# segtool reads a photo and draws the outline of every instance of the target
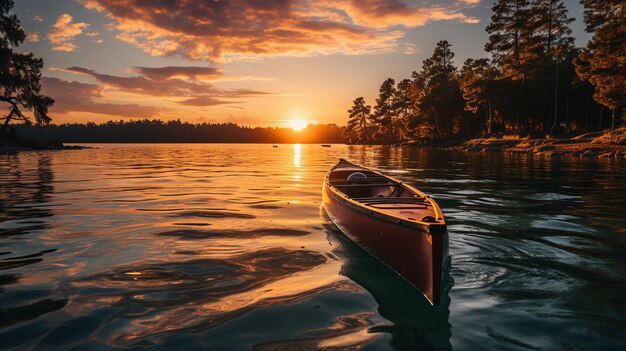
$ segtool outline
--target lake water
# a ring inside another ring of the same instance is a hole
[[[624,350],[626,339],[626,162],[606,159],[545,158],[531,155],[476,154],[382,147],[295,145],[218,145],[203,144],[127,145],[96,145],[98,149],[24,153],[0,156],[0,349],[123,348],[148,349],[271,350],[354,349],[375,350]],[[438,200],[449,224],[453,286],[437,307],[430,307],[421,294],[341,235],[320,209],[322,177],[340,156],[382,170],[418,187]]]

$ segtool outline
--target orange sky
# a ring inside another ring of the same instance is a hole
[[[294,119],[317,123],[345,124],[348,110],[355,97],[364,96],[369,104],[374,104],[380,83],[388,77],[398,79],[407,78],[431,52],[437,40],[448,39],[452,44],[458,66],[468,57],[484,57],[483,46],[486,39],[484,28],[490,16],[491,1],[469,0],[422,1],[380,0],[351,0],[199,1],[185,0],[161,2],[134,0],[21,0],[16,2],[15,11],[28,35],[27,41],[19,50],[33,52],[45,61],[43,91],[57,100],[50,112],[54,123],[79,122],[145,118],[176,119],[193,122],[231,122],[253,126],[288,126]],[[573,5],[572,14],[579,19],[580,5]],[[580,34],[582,26],[574,24],[574,34]]]

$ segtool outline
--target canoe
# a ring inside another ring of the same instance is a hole
[[[437,203],[427,195],[399,180],[376,171],[362,167],[341,159],[325,176],[323,188],[323,205],[330,218],[345,235],[397,273],[422,292],[431,304],[439,303],[442,288],[443,276],[450,264],[449,251],[449,241],[445,219]]]

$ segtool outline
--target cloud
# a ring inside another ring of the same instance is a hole
[[[229,104],[234,103],[233,101],[227,101],[209,96],[202,96],[193,98],[183,100],[180,104],[188,106],[213,106]]]
[[[162,80],[153,80],[143,76],[123,77],[99,73],[90,69],[79,67],[69,67],[61,70],[68,72],[85,75],[95,78],[96,80],[109,86],[114,87],[129,93],[133,93],[142,95],[159,96],[186,97],[209,93],[217,94],[220,91],[214,86],[207,83],[186,81],[179,79],[168,79],[168,82],[164,84]]]
[[[463,3],[467,5],[477,5],[479,4],[481,0],[459,0]]]
[[[59,51],[73,52],[77,50],[77,46],[74,42],[74,38],[82,33],[83,29],[89,26],[89,24],[80,22],[81,23],[72,23],[73,17],[68,14],[63,14],[57,18],[57,21],[52,26],[47,36],[48,40],[53,44],[52,50]]]
[[[165,1],[153,2],[141,0],[82,0],[87,8],[103,12],[113,19],[118,39],[136,46],[155,56],[180,56],[188,58],[216,61],[267,56],[306,56],[336,53],[353,54],[400,51],[406,29],[424,25],[430,21],[447,20],[470,23],[476,20],[454,8],[441,6],[416,6],[397,0],[291,0],[257,1],[236,0],[224,1]]]
[[[146,67],[135,67],[135,71],[143,75],[149,79],[157,81],[161,81],[173,78],[189,78],[198,80],[215,78],[224,76],[223,71],[217,68],[211,67],[185,66],[169,66],[165,67],[152,68]]]
[[[52,96],[55,100],[55,104],[51,107],[51,114],[57,113],[62,114],[70,112],[79,112],[94,113],[114,116],[144,118],[153,117],[166,109],[149,106],[143,106],[136,104],[118,104],[98,102],[93,99],[103,98],[103,88],[97,85],[63,80],[57,78],[47,77],[42,77],[42,92],[46,95]]]
[[[59,70],[76,74],[84,75],[94,78],[105,87],[128,93],[145,96],[167,98],[181,105],[190,106],[211,106],[231,104],[239,104],[241,98],[272,94],[267,92],[244,89],[222,89],[204,80],[212,78],[218,78],[224,75],[221,70],[210,67],[195,67],[167,66],[158,68],[136,67],[132,70],[139,75],[128,77],[124,77],[99,73],[91,69],[81,67],[53,68]]]
[[[32,32],[27,35],[26,40],[30,42],[39,42],[41,38],[38,32]]]

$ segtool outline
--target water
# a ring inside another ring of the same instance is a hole
[[[626,346],[626,195],[626,162],[600,159],[554,159],[520,155],[490,155],[372,147],[300,145],[98,145],[98,149],[24,153],[0,156],[0,348],[172,349],[176,348],[280,350],[286,349],[509,350],[619,350]],[[390,173],[434,196],[449,221],[454,286],[437,307],[430,307],[419,293],[336,231],[320,208],[322,176],[341,156]]]

